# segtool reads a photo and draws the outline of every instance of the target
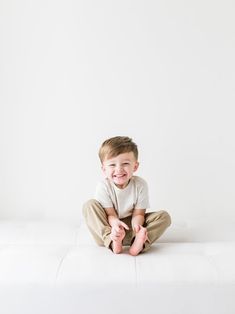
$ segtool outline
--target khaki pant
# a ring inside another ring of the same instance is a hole
[[[107,215],[104,209],[98,201],[91,199],[84,204],[83,209],[83,214],[87,225],[91,233],[95,240],[98,245],[104,246],[109,248],[112,241],[110,237],[111,229],[110,224],[109,226]],[[157,240],[171,223],[171,219],[169,215],[166,211],[162,210],[156,212],[146,213],[144,227],[146,227],[149,240],[146,241],[144,248],[142,252],[146,251],[150,248],[151,244]],[[131,217],[132,216],[120,219],[129,226],[130,230],[125,230],[126,232],[125,238],[123,240],[123,245],[128,247],[132,243],[135,236],[131,226]]]

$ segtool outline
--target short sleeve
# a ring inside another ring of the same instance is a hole
[[[135,206],[136,209],[146,209],[150,207],[149,200],[148,186],[146,181],[142,179],[137,183],[137,202]]]
[[[113,207],[113,204],[107,188],[104,182],[99,182],[97,185],[95,192],[94,198],[101,204],[103,208],[109,208]]]

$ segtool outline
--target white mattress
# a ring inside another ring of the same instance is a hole
[[[172,314],[176,313],[235,314],[235,243],[232,239],[220,241],[169,242],[173,233],[176,239],[177,229],[171,234],[159,241],[147,252],[136,257],[129,256],[126,247],[123,254],[115,255],[108,249],[95,245],[84,225],[77,226],[59,223],[33,222],[0,222],[0,312],[5,314],[26,313],[116,313],[123,311],[130,310],[137,314],[142,312]],[[183,233],[181,228],[180,238]]]

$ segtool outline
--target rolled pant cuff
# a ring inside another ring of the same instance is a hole
[[[108,248],[110,248],[111,243],[112,241],[110,237],[108,236],[107,236],[104,241],[104,246]]]
[[[144,244],[144,247],[142,251],[140,252],[143,253],[149,250],[151,246],[151,243],[148,241],[147,240]]]

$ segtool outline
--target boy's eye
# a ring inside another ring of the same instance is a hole
[[[126,163],[122,163],[125,165],[129,165],[129,163],[127,161]]]
[[[108,166],[113,167],[115,166],[115,164],[111,164]]]

